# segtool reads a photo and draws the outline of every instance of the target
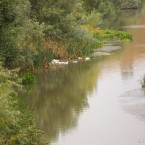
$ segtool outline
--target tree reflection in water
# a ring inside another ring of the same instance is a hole
[[[30,103],[32,107],[35,110],[39,117],[40,128],[44,131],[47,132],[49,138],[49,142],[55,141],[61,133],[64,133],[70,129],[74,128],[77,124],[78,118],[80,114],[84,109],[88,107],[88,94],[92,92],[95,85],[98,72],[97,62],[85,62],[78,64],[72,64],[67,67],[59,68],[55,70],[51,70],[47,73],[39,74],[37,76],[38,80],[38,84],[33,88],[32,93],[30,99]]]

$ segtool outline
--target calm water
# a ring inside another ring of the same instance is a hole
[[[39,117],[40,128],[49,134],[49,141],[50,145],[134,145],[145,144],[145,89],[141,89],[141,82],[145,72],[145,27],[141,27],[145,24],[145,12],[142,12],[137,21],[137,23],[133,23],[138,27],[130,27],[129,31],[133,34],[133,42],[124,46],[123,49],[110,56],[103,57],[93,61],[77,64],[73,64],[66,67],[52,70],[47,73],[38,75],[39,84],[33,89],[32,96],[30,102],[35,109],[40,118]]]

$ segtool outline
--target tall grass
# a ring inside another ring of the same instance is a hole
[[[16,82],[17,78],[17,75],[8,70],[4,69],[0,66],[0,145],[43,145],[43,138],[41,132],[37,127],[35,117],[30,109],[24,101],[18,94],[17,91],[22,91],[22,86],[20,85]]]

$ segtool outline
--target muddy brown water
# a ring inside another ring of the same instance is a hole
[[[51,70],[47,73],[43,74],[38,74],[38,84],[33,88],[30,103],[35,110],[39,117],[39,125],[42,130],[48,133],[49,138],[48,139],[50,145],[134,145],[145,144],[145,90],[141,86],[142,79],[145,73],[145,27],[141,27],[145,25],[145,11],[143,11],[137,19],[137,23],[133,23],[130,28],[128,25],[127,28],[133,35],[133,40],[130,44],[126,44],[122,49],[109,56],[104,56],[94,60],[77,64],[71,64],[64,67]]]

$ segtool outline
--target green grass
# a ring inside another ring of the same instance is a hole
[[[17,78],[16,74],[13,74],[11,71],[4,69],[1,66],[0,71],[0,145],[43,145],[43,136],[41,132],[38,128],[36,124],[35,115],[32,114],[34,114],[23,99],[19,96],[18,95],[17,90],[22,91],[22,86],[20,85],[16,82]]]
[[[35,76],[30,72],[25,72],[22,76],[21,78],[22,82],[23,85],[27,85],[34,84],[36,80]]]
[[[104,36],[102,37],[107,38],[117,38],[121,40],[132,40],[132,35],[129,33],[125,31],[109,30],[104,30]]]
[[[101,30],[99,31],[95,33],[94,32],[94,37],[102,41],[110,38],[113,39],[118,38],[116,39],[120,39],[122,41],[126,41],[124,40],[129,41],[133,40],[132,39],[132,35],[128,32],[124,31],[112,30]]]

